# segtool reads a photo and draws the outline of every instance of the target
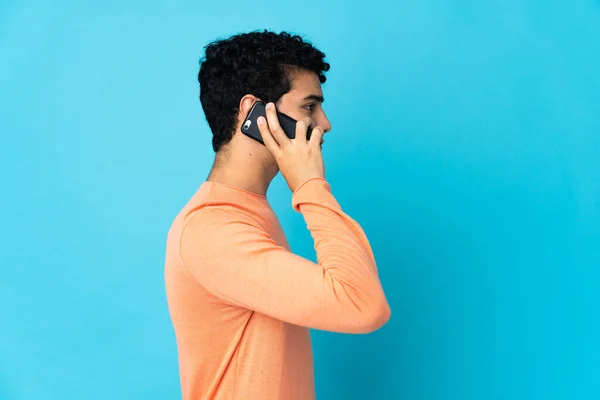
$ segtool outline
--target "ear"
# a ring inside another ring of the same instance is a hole
[[[245,94],[241,99],[239,104],[239,108],[240,112],[239,114],[240,120],[244,120],[255,102],[260,101],[260,99],[255,96],[250,94]]]

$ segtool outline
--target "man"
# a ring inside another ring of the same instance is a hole
[[[183,399],[303,400],[314,398],[313,365],[309,328],[348,333],[366,333],[378,329],[390,318],[390,310],[380,283],[373,254],[362,228],[342,211],[326,183],[321,149],[322,136],[332,128],[322,107],[323,97],[321,85],[330,66],[324,60],[325,55],[299,37],[265,31],[242,34],[209,44],[199,72],[200,100],[212,133],[216,159],[209,176],[174,221],[167,240],[165,275],[168,302],[177,340]],[[266,198],[267,187],[280,170],[293,193],[293,207],[303,215],[315,242],[318,264],[291,253],[282,229]],[[249,110],[258,99],[267,103],[267,119],[258,121],[265,145],[244,135],[241,126]],[[298,120],[295,140],[288,139],[278,124],[276,109]],[[309,141],[305,131],[312,129]]]

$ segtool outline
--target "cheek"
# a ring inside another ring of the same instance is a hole
[[[281,102],[277,106],[277,110],[282,113],[296,120],[299,120],[306,117],[311,116],[310,112],[305,108],[294,103],[289,99],[283,98]]]
[[[310,117],[311,117],[311,113],[306,109],[302,108],[294,107],[293,108],[289,108],[286,113],[286,111],[281,110],[281,112],[287,115],[296,120],[299,120],[303,118]]]
[[[285,96],[281,99],[281,100],[277,105],[277,110],[281,113],[285,114],[295,119],[301,118],[302,117],[298,115],[298,107],[297,107],[293,104],[292,103],[290,99]]]

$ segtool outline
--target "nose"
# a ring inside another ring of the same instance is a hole
[[[325,113],[326,112],[322,112],[317,121],[317,125],[318,125],[323,128],[324,132],[326,133],[330,131],[331,131],[331,124]]]

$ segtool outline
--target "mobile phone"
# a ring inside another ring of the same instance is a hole
[[[266,118],[266,110],[264,102],[256,101],[252,107],[242,125],[241,131],[249,137],[256,140],[264,145],[263,139],[259,129],[257,121],[258,117],[262,116]],[[277,114],[280,125],[288,138],[294,139],[296,134],[296,120],[281,112],[277,111]],[[311,130],[309,127],[307,134],[307,139],[310,139]]]

